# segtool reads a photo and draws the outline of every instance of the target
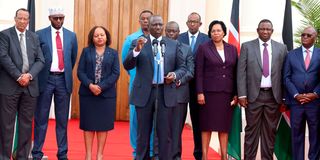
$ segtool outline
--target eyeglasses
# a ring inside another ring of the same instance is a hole
[[[201,23],[199,21],[195,20],[188,20],[187,23],[192,24],[192,23],[194,24]]]
[[[52,19],[56,21],[60,19],[60,20],[64,20],[64,17],[52,17]]]
[[[301,37],[303,37],[307,36],[307,38],[311,38],[312,36],[312,34],[304,33],[303,34],[302,32]]]

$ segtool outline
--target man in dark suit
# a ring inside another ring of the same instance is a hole
[[[301,40],[302,46],[289,52],[284,63],[284,84],[287,92],[286,97],[286,101],[290,108],[290,118],[292,141],[292,147],[293,159],[300,160],[304,159],[305,133],[306,122],[307,122],[309,131],[309,148],[308,159],[313,160],[319,160],[320,156],[319,128],[320,112],[320,101],[319,97],[320,93],[320,49],[315,47],[314,44],[317,38],[317,31],[312,27],[306,27],[301,35]]]
[[[199,28],[202,24],[200,15],[196,12],[192,12],[188,17],[188,19],[186,23],[188,27],[189,30],[179,35],[178,40],[178,41],[188,45],[190,46],[193,54],[193,58],[195,58],[195,54],[199,45],[209,40],[208,36],[206,34],[199,32]],[[190,101],[189,105],[190,113],[192,124],[194,143],[194,150],[193,154],[196,160],[201,160],[202,158],[202,151],[201,136],[201,132],[199,126],[199,110],[201,106],[197,103],[197,97],[195,81],[196,80],[192,79],[189,84],[190,92]]]
[[[148,21],[149,17],[154,13],[149,10],[144,10],[140,13],[139,17],[139,21],[140,27],[137,32],[135,32],[127,36],[123,44],[122,52],[121,53],[122,61],[124,61],[128,53],[133,40],[137,39],[141,36],[145,36],[149,35],[149,30]],[[137,130],[137,120],[136,115],[135,106],[131,104],[129,104],[129,119],[130,129],[129,127],[130,144],[133,150],[133,157],[137,156],[136,155],[136,150]],[[136,74],[136,69],[134,68],[128,71],[128,72],[130,80],[129,81],[129,94],[132,88],[134,78]],[[154,144],[153,136],[153,132],[152,131],[150,142],[150,157],[154,156],[155,155],[156,157],[156,153],[153,148]]]
[[[244,159],[249,160],[256,159],[256,154],[260,138],[261,148],[261,160],[268,160],[273,159],[273,155],[276,130],[280,116],[279,105],[282,104],[282,67],[287,51],[286,46],[271,39],[271,36],[273,32],[273,26],[271,20],[264,19],[259,22],[257,31],[259,38],[243,43],[241,48],[237,71],[237,83],[239,102],[240,106],[245,107],[246,120],[247,124],[245,128]]]
[[[28,10],[21,8],[16,11],[15,19],[15,26],[0,32],[0,140],[0,160],[10,160],[11,156],[15,119],[18,114],[18,142],[16,155],[16,159],[27,159],[30,149],[31,144],[32,122],[33,115],[36,105],[37,96],[39,95],[38,81],[37,77],[44,65],[44,58],[40,46],[38,36],[34,33],[26,30],[29,22],[29,14]]]
[[[136,67],[136,76],[133,83],[133,87],[130,96],[130,103],[135,105],[136,109],[138,124],[138,132],[136,155],[136,159],[139,160],[149,159],[149,143],[153,120],[156,122],[156,134],[158,138],[159,150],[159,160],[166,160],[170,159],[171,131],[172,109],[177,105],[175,80],[179,80],[185,73],[185,68],[182,55],[178,51],[178,46],[177,42],[162,36],[163,28],[163,19],[158,15],[149,17],[149,27],[150,35],[145,38],[142,37],[133,42],[129,52],[123,64],[126,70],[129,70]]]
[[[193,78],[194,74],[194,62],[192,54],[191,49],[188,45],[178,42],[179,46],[179,50],[182,54],[187,68],[187,71],[185,75],[177,82],[176,81],[177,91],[177,98],[178,104],[177,106],[173,108],[173,114],[175,118],[173,118],[172,125],[172,159],[175,160],[181,160],[182,149],[182,145],[181,136],[185,121],[187,112],[187,104],[189,101],[189,84],[188,82]],[[177,40],[179,33],[180,32],[178,23],[174,22],[175,21],[171,21],[166,24],[165,32],[167,37],[173,39],[173,40]]]
[[[40,44],[46,61],[44,69],[40,72],[39,79],[40,96],[39,96],[35,113],[34,142],[32,153],[34,159],[41,159],[43,155],[42,148],[45,140],[52,97],[54,95],[56,126],[56,134],[58,146],[58,150],[57,155],[58,159],[66,159],[68,150],[67,141],[67,127],[69,114],[70,96],[72,92],[73,81],[72,74],[72,70],[76,61],[78,46],[75,33],[68,30],[63,27],[64,17],[63,9],[59,8],[51,8],[49,11],[49,19],[52,25],[37,32],[40,40]]]

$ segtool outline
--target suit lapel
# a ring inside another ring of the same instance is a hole
[[[151,40],[149,35],[147,38],[147,43],[144,45],[146,54],[147,54],[147,56],[152,67],[154,67],[154,58],[153,54]]]
[[[90,54],[89,52],[92,64],[93,77],[95,77],[95,73],[96,63],[96,52],[95,47],[90,47]]]
[[[232,54],[231,56],[232,51],[230,49],[232,48],[230,46],[224,43],[224,49],[225,63],[224,61],[225,65],[229,59],[233,59],[231,58]]]
[[[252,48],[253,46],[255,51],[254,52],[256,57],[258,61],[258,63],[261,69],[262,69],[262,64],[260,47],[259,41],[257,38],[254,42],[254,46],[253,44]]]
[[[15,27],[12,27],[10,31],[11,36],[13,40],[14,45],[15,44],[18,44],[16,45],[15,45],[17,49],[19,52],[20,56],[22,56],[21,48],[20,47],[20,43],[19,38],[21,38],[16,35],[18,35],[15,29]]]
[[[49,54],[50,61],[52,61],[52,55],[53,51],[52,42],[52,38],[51,27],[49,26],[46,32],[47,36],[46,37],[45,35],[46,39],[49,49],[50,53]]]
[[[272,41],[271,39],[271,46],[272,50],[271,55],[272,55],[271,66],[271,75],[273,75],[273,72],[278,69],[279,69],[276,65],[276,64],[279,54],[277,51],[278,51],[278,49],[274,43],[273,39]]]
[[[65,28],[62,28],[63,32],[63,53],[64,57],[66,57],[68,53],[67,51],[68,51],[67,47],[69,47],[68,43],[70,35],[69,37],[68,33]],[[64,62],[66,59],[67,58],[64,58]],[[65,61],[64,63],[66,63]]]
[[[312,53],[312,55],[311,59],[308,69],[312,67],[314,62],[315,64],[317,59],[318,61],[318,55],[319,57],[317,49],[315,46]]]
[[[297,56],[296,60],[299,61],[300,64],[304,70],[306,70],[304,60],[302,48],[301,46],[298,51],[299,52],[295,52],[296,56]]]
[[[212,41],[209,42],[210,48],[211,50],[213,54],[212,53],[213,57],[214,57],[221,63],[223,63],[223,61],[218,52],[215,46]]]

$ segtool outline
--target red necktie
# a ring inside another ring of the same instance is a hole
[[[56,38],[56,44],[58,56],[58,68],[62,71],[64,68],[64,64],[63,51],[61,39],[59,33],[59,31],[55,32],[57,33]]]
[[[310,62],[310,50],[307,49],[306,51],[305,64],[306,69],[308,69]]]

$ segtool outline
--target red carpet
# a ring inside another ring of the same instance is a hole
[[[129,139],[129,122],[115,122],[115,129],[108,133],[107,142],[104,153],[104,160],[132,160],[132,150],[130,146]],[[70,160],[83,160],[85,155],[84,141],[82,132],[79,128],[79,120],[70,120],[68,128],[68,143],[69,147],[68,156]],[[55,121],[50,119],[49,124],[48,131],[45,142],[43,151],[49,160],[57,160],[56,156],[57,148],[55,136]],[[192,160],[194,159],[192,155],[193,149],[193,144],[192,131],[187,125],[183,132],[183,151],[182,160]],[[209,160],[217,160],[221,158],[212,148],[209,152]],[[94,142],[93,153],[96,153],[96,144]]]

